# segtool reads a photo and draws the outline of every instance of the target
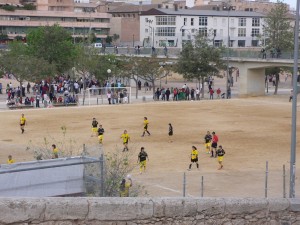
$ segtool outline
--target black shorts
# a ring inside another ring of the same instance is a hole
[[[173,134],[173,132],[169,132],[169,136],[172,136]]]
[[[191,159],[191,161],[192,163],[197,162],[198,162],[198,158],[194,158],[196,159]]]
[[[212,143],[212,148],[217,148],[217,143],[215,142]]]

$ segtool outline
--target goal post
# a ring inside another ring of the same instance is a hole
[[[131,96],[132,92],[132,88],[130,87],[93,87],[86,89],[88,96],[88,104],[89,106],[94,105],[105,105],[109,104],[108,97],[109,96],[111,96],[111,104],[130,104],[132,100]]]

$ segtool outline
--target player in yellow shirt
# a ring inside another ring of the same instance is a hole
[[[96,132],[98,132],[98,136],[99,144],[103,144],[103,140],[104,132],[105,132],[103,127],[101,126],[103,125],[99,125],[98,131]]]
[[[144,126],[144,130],[142,136],[143,138],[145,134],[147,132],[150,137],[150,132],[148,130],[149,121],[148,121],[147,117],[144,117],[144,123],[143,121]]]
[[[191,162],[189,166],[189,169],[187,170],[191,170],[192,164],[195,163],[196,163],[197,169],[199,169],[198,158],[198,151],[196,147],[194,146],[192,146],[191,158]]]
[[[127,182],[126,179],[122,179],[122,181],[120,185],[120,197],[129,197],[129,190],[131,186],[132,188],[132,181],[130,177],[129,177]]]
[[[96,134],[97,134],[98,128],[98,122],[95,117],[94,119],[93,117],[92,124],[92,132],[91,137],[95,136],[93,135]]]
[[[128,135],[127,130],[124,130],[124,132],[121,136],[121,138],[123,141],[123,143],[124,147],[123,152],[126,151],[128,151],[128,142],[130,138],[129,133]]]
[[[25,114],[22,114],[20,120],[20,126],[22,133],[23,134],[25,130],[24,128],[25,128],[26,123],[26,119],[24,115]]]
[[[52,145],[52,149],[53,157],[51,158],[55,159],[53,158],[58,158],[58,151],[59,151],[55,144]]]
[[[15,163],[15,161],[10,154],[8,157],[7,164],[11,164]]]

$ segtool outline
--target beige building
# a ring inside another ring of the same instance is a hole
[[[2,34],[6,34],[12,39],[16,36],[26,36],[27,31],[31,28],[50,25],[58,24],[68,30],[72,33],[74,37],[79,36],[83,37],[88,35],[89,31],[95,34],[98,39],[106,38],[109,33],[110,27],[110,21],[111,15],[104,13],[90,13],[78,12],[64,11],[63,13],[60,11],[53,11],[31,10],[22,10],[10,11],[0,10],[0,31]]]
[[[249,11],[266,13],[276,5],[277,4],[268,0],[257,0],[253,1],[241,0],[219,1],[211,0],[195,0],[195,7],[192,8],[194,9],[209,10],[215,10],[219,11],[223,10],[223,5],[225,4],[229,4],[235,8],[235,10],[240,11]],[[287,7],[289,7],[288,4]]]

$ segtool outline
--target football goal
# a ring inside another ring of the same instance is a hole
[[[131,103],[131,94],[132,90],[131,87],[95,87],[93,88],[88,88],[87,90],[88,100],[88,104],[91,105],[98,105],[117,104],[127,104]]]

